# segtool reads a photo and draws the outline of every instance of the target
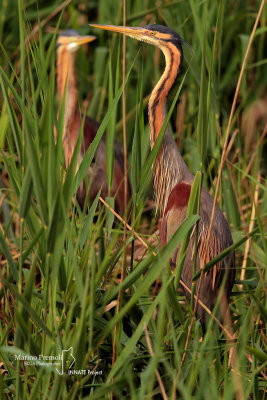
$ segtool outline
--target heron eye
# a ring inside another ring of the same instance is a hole
[[[153,36],[155,36],[156,33],[152,31],[152,32],[149,33]]]

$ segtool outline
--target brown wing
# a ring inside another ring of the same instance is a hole
[[[210,219],[210,213],[212,209],[213,200],[205,188],[203,188],[201,193],[200,210],[200,215],[197,246],[196,271],[198,270],[217,255],[232,244],[231,234],[227,223],[220,209],[216,206],[215,217],[211,234],[210,243],[206,242]],[[211,310],[215,304],[220,287],[223,281],[226,270],[228,275],[226,280],[225,289],[228,298],[234,282],[235,274],[234,255],[229,255],[215,265],[204,277],[202,281],[200,293],[200,298]],[[181,201],[182,197],[185,200],[184,189],[180,183],[173,189],[173,193],[178,197],[178,201],[169,201],[161,224],[161,242],[163,246],[173,235],[186,217],[187,207],[186,201]],[[195,244],[195,229],[193,229],[187,250],[182,273],[181,278],[187,286],[191,289],[192,283],[194,260]],[[205,310],[199,305],[196,312],[204,325],[205,318]],[[170,260],[173,267],[176,265],[178,259],[180,247],[180,245]],[[190,294],[185,290],[186,297],[190,300]],[[207,247],[208,246],[207,256],[204,261]],[[198,282],[196,285],[196,292],[198,289]]]
[[[96,135],[99,127],[100,125],[99,123],[90,117],[86,116],[85,118],[84,127],[84,145],[85,151],[86,151],[92,142]]]
[[[105,132],[96,151],[94,159],[88,171],[88,177],[90,184],[89,198],[91,202],[93,201],[100,189],[101,189],[101,196],[104,198],[109,195],[106,171],[106,137]],[[121,147],[115,139],[114,148],[114,167],[113,184],[110,195],[115,197],[115,209],[122,215],[124,208],[124,186],[123,182],[124,178],[123,171],[123,153]],[[93,119],[87,116],[85,119],[84,128],[84,147],[82,151],[82,155],[86,151],[92,142],[96,135],[100,124]],[[79,203],[83,206],[86,194],[84,184],[79,189],[78,197]],[[127,199],[130,200],[131,192],[130,182],[128,184]]]

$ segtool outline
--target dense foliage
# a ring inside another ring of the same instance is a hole
[[[174,280],[168,264],[170,255],[198,218],[192,214],[163,249],[159,250],[158,217],[153,211],[153,192],[150,184],[153,155],[149,157],[148,96],[164,68],[164,57],[151,46],[127,39],[126,62],[126,105],[128,168],[133,190],[131,208],[128,212],[128,222],[132,229],[123,240],[123,224],[97,199],[82,211],[75,200],[75,192],[88,171],[95,149],[92,145],[76,175],[75,158],[67,171],[65,167],[61,140],[54,141],[54,127],[62,133],[62,115],[57,116],[57,100],[55,82],[56,40],[59,29],[73,28],[84,34],[94,34],[99,38],[77,54],[77,68],[81,109],[102,123],[97,136],[98,141],[106,128],[108,144],[106,156],[109,182],[112,183],[113,141],[115,136],[122,142],[122,37],[88,27],[88,23],[122,24],[123,0],[76,1],[11,0],[0,2],[0,223],[1,268],[0,273],[0,397],[22,399],[109,399],[112,393],[118,398],[147,399],[176,398],[193,399],[266,399],[266,283],[267,247],[266,228],[267,206],[266,174],[267,72],[266,36],[267,6],[263,9],[243,76],[228,143],[229,149],[223,168],[218,203],[229,221],[235,244],[243,238],[236,250],[237,277],[230,305],[232,328],[225,333],[211,317],[203,341],[200,322],[195,320],[191,331],[192,310],[182,294],[174,290]],[[232,104],[244,56],[261,2],[257,0],[160,0],[126,1],[127,24],[137,26],[155,22],[175,29],[192,48],[184,46],[185,60],[176,86],[170,94],[169,105],[176,104],[170,119],[172,132],[191,171],[203,173],[203,184],[214,194]],[[65,364],[74,357],[73,376],[67,369],[63,375],[46,364],[62,353],[68,349]],[[127,244],[126,272],[122,284],[119,278]],[[158,278],[163,281],[156,295],[154,290]],[[173,103],[178,89],[181,90],[178,103]],[[123,293],[117,311],[119,290]],[[140,235],[147,246],[137,238],[135,232]]]

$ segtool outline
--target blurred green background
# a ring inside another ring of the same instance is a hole
[[[189,219],[165,248],[159,250],[158,217],[153,210],[153,190],[150,184],[152,160],[149,156],[148,97],[164,69],[164,57],[152,46],[128,39],[126,43],[126,72],[130,71],[126,87],[126,103],[128,170],[134,192],[127,222],[148,244],[147,250],[130,231],[127,235],[126,279],[119,285],[123,251],[123,226],[102,206],[97,207],[97,200],[82,211],[73,199],[77,188],[87,172],[95,150],[89,147],[88,156],[77,175],[74,163],[66,170],[60,143],[54,141],[54,125],[60,130],[62,121],[57,119],[58,108],[55,83],[56,40],[59,31],[70,28],[78,30],[82,34],[94,34],[98,39],[78,51],[76,66],[79,89],[79,103],[81,110],[102,123],[99,135],[106,129],[108,138],[115,135],[122,144],[122,104],[121,100],[122,68],[122,36],[90,28],[89,23],[122,24],[123,4],[122,0],[78,1],[50,1],[2,0],[0,4],[0,211],[0,245],[1,257],[0,290],[1,315],[0,332],[0,398],[33,399],[51,399],[110,398],[112,391],[117,398],[148,399],[174,398],[197,399],[266,399],[266,276],[267,254],[266,227],[267,205],[266,177],[267,69],[266,33],[267,7],[263,9],[243,77],[230,134],[234,141],[225,163],[218,203],[226,215],[232,231],[234,242],[246,237],[257,227],[252,237],[236,249],[237,276],[230,309],[232,317],[237,357],[232,359],[228,337],[211,318],[203,342],[199,321],[195,321],[189,340],[185,363],[180,367],[191,319],[191,310],[181,293],[175,294],[168,261],[173,250],[185,236],[195,220]],[[170,106],[184,77],[180,95],[171,117],[170,126],[182,154],[191,171],[195,173],[202,168],[204,185],[214,194],[220,160],[233,99],[245,52],[261,2],[257,0],[163,1],[126,1],[127,25],[138,26],[153,23],[166,25],[178,32],[191,48],[184,46],[184,63],[176,85],[168,97]],[[74,369],[102,371],[99,375],[61,375],[53,368],[29,365],[17,360],[15,355],[57,355],[71,347],[76,360]],[[154,297],[152,288],[159,277],[162,281],[160,292]],[[119,311],[115,311],[120,287],[124,291]],[[107,160],[112,166],[113,148],[107,148]],[[112,363],[115,325],[116,362]]]

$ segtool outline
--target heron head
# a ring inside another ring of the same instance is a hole
[[[64,48],[68,50],[70,52],[76,52],[81,45],[88,43],[96,39],[96,37],[91,35],[85,36],[80,35],[77,31],[73,30],[64,30],[64,31],[60,33],[58,37],[57,44],[58,49],[60,48]]]
[[[102,29],[124,34],[130,37],[153,45],[159,47],[163,49],[167,47],[171,43],[175,45],[179,50],[182,54],[182,44],[185,43],[181,37],[175,31],[170,28],[166,26],[159,25],[153,24],[147,25],[140,27],[133,27],[119,26],[109,25],[91,24],[91,26]]]

